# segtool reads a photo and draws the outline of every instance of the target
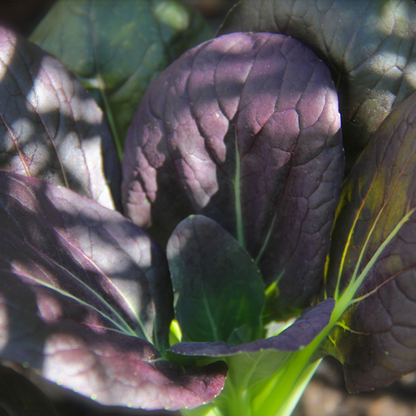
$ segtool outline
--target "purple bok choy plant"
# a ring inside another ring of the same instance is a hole
[[[230,13],[221,30],[228,33],[191,49],[163,71],[147,90],[129,128],[122,161],[123,181],[121,187],[117,154],[99,108],[62,64],[33,44],[4,29],[0,33],[0,125],[2,153],[0,179],[0,356],[3,363],[32,370],[45,378],[103,404],[150,409],[180,410],[185,415],[225,416],[242,415],[289,415],[322,357],[331,353],[343,363],[348,390],[363,391],[384,385],[416,369],[414,325],[414,220],[415,202],[414,143],[415,97],[406,83],[389,76],[378,84],[374,96],[365,94],[361,75],[355,79],[354,70],[327,47],[333,16],[347,4],[339,0],[328,2],[323,13],[312,1],[291,0],[292,8],[279,7],[283,1],[242,0]],[[344,158],[341,136],[341,115],[346,138],[355,124],[366,133],[359,136],[367,144],[356,163],[351,142],[346,146],[351,169],[343,184]],[[33,406],[46,414],[53,414],[45,398],[24,383]],[[373,68],[388,54],[373,41],[364,62]],[[397,18],[400,9],[383,5],[384,22],[406,22]],[[397,101],[389,107],[373,104],[377,98],[385,101],[398,82]],[[323,29],[323,36],[311,36],[298,21]],[[335,88],[329,68],[305,44],[310,45],[339,77]],[[12,395],[24,396],[17,382],[8,385]],[[359,29],[353,40],[342,43],[352,50],[362,34]],[[369,5],[362,19],[377,14]],[[0,405],[12,406],[0,393]],[[364,65],[360,66],[372,81],[371,71]],[[0,376],[14,377],[7,368]],[[352,12],[345,24],[354,25]]]

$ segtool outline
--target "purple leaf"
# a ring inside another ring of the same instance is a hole
[[[244,31],[281,33],[292,36],[307,45],[325,61],[332,70],[340,95],[340,107],[343,120],[343,137],[349,164],[355,161],[358,152],[362,150],[372,135],[391,111],[395,107],[413,92],[416,88],[415,64],[416,6],[413,0],[394,2],[382,0],[334,0],[328,1],[306,0],[241,0],[236,7],[231,10],[220,29],[219,34]]]
[[[335,304],[334,299],[327,299],[304,314],[289,327],[278,335],[270,338],[257,340],[244,344],[236,345],[232,345],[222,342],[209,343],[203,342],[182,342],[174,345],[168,350],[176,354],[191,356],[201,356],[222,357],[229,356],[241,353],[254,353],[265,350],[288,351],[296,351],[311,343],[314,339],[324,328],[328,324]]]
[[[335,348],[329,350],[344,363],[347,387],[352,392],[367,390],[383,386],[416,369],[416,285],[416,143],[415,139],[416,111],[416,93],[412,95],[397,107],[378,129],[351,172],[345,184],[334,228],[327,278],[326,292],[337,299],[350,291],[353,301],[342,318],[343,324],[332,337]]]
[[[149,227],[151,234],[164,243],[178,223],[191,214],[201,214],[213,219],[233,235],[255,260],[267,285],[278,283],[279,296],[274,307],[277,314],[290,313],[308,303],[312,295],[318,290],[329,245],[329,237],[343,173],[343,158],[337,97],[328,69],[309,49],[296,40],[282,35],[236,33],[209,41],[189,51],[164,71],[148,90],[136,114],[128,135],[123,162],[123,201],[125,212],[138,226]]]
[[[115,204],[118,205],[120,172],[117,156],[110,133],[103,122],[103,114],[94,101],[85,91],[79,82],[65,68],[60,62],[43,51],[37,46],[10,31],[0,27],[0,169],[42,179],[54,184],[65,186],[85,196],[90,197],[109,208],[114,208],[110,187],[114,197]]]
[[[173,316],[171,283],[165,255],[148,235],[117,212],[108,209],[65,188],[58,188],[36,179],[0,171],[0,355],[2,359],[12,361],[38,369],[44,377],[104,404],[143,407],[148,409],[194,407],[210,400],[220,392],[225,378],[224,364],[217,364],[210,367],[181,369],[178,364],[163,361],[159,352],[149,341],[153,340],[162,352],[167,345],[168,327]]]

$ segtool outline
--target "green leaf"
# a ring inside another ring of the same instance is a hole
[[[416,369],[416,258],[415,254],[416,246],[416,94],[413,94],[395,109],[380,127],[364,151],[345,183],[332,237],[333,241],[326,281],[326,292],[338,301],[334,311],[347,309],[331,337],[333,345],[328,349],[344,363],[345,375],[348,389],[353,392],[367,390],[383,386]]]
[[[206,217],[197,215],[189,217],[180,223],[170,238],[167,248],[168,259],[176,298],[175,311],[186,341],[221,341],[233,343],[248,342],[262,336],[262,326],[261,317],[265,301],[264,286],[261,276],[251,257],[230,234],[214,221]]]
[[[124,140],[134,112],[150,82],[167,66],[187,49],[209,38],[211,33],[206,24],[199,15],[179,0],[125,0],[121,1],[105,0],[59,0],[29,38],[59,59],[72,71],[77,74],[82,83],[98,102],[105,112],[117,146],[119,155],[121,157]]]

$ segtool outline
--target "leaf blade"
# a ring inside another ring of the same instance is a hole
[[[349,306],[342,320],[343,327],[333,333],[334,349],[332,353],[339,356],[344,363],[347,385],[350,391],[366,390],[384,385],[415,369],[415,355],[410,341],[412,332],[414,297],[412,288],[415,266],[412,253],[415,210],[414,167],[416,162],[413,135],[416,97],[414,93],[394,110],[377,131],[351,173],[345,185],[334,231],[334,245],[331,251],[327,279],[327,293],[331,295],[335,286],[339,287],[340,301],[344,296]]]
[[[158,346],[162,348],[168,343],[168,328],[173,315],[172,294],[167,263],[160,248],[141,230],[118,213],[108,209],[65,188],[57,188],[40,180],[0,171],[0,330],[0,355],[2,359],[19,363],[38,370],[46,378],[102,403],[152,409],[165,408],[176,410],[182,407],[196,407],[218,395],[225,381],[226,367],[223,362],[199,368],[189,367],[184,369],[175,363],[164,360],[158,350],[146,338],[145,331],[154,336]],[[164,323],[155,318],[155,312],[161,313]],[[158,296],[156,289],[166,293]]]
[[[249,254],[238,244],[236,240],[213,220],[202,216],[193,216],[181,222],[172,235],[168,243],[167,250],[168,259],[176,301],[175,306],[176,315],[186,340],[201,341],[228,341],[237,335],[235,329],[240,328],[240,334],[248,341],[262,336],[262,315],[265,299],[262,278]]]
[[[61,63],[33,44],[8,30],[0,28],[0,89],[1,93],[0,108],[0,149],[3,155],[0,164],[0,169],[40,178],[55,184],[68,187],[86,196],[91,197],[110,209],[119,206],[119,193],[120,169],[110,133],[103,122],[103,116],[101,112],[76,79],[65,69]]]

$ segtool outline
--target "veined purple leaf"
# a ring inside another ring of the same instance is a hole
[[[90,197],[109,208],[119,204],[119,185],[120,175],[118,159],[110,134],[103,121],[103,113],[73,75],[57,60],[43,51],[37,46],[10,31],[0,27],[0,169],[42,179],[54,184],[65,186],[85,196]]]
[[[183,342],[172,346],[169,351],[175,354],[199,357],[224,357],[230,366],[230,383],[240,378],[246,380],[252,394],[255,386],[257,390],[262,382],[265,389],[271,376],[281,371],[290,356],[308,346],[320,333],[329,322],[335,303],[333,299],[328,299],[307,312],[289,327],[278,335],[267,339],[256,340],[249,343],[234,346],[221,342],[209,343]]]
[[[416,370],[416,255],[416,143],[415,139],[416,111],[416,94],[413,94],[396,108],[378,129],[350,174],[345,184],[334,228],[326,286],[328,295],[349,307],[342,318],[341,325],[332,336],[333,346],[332,351],[344,364],[347,387],[352,392],[373,389],[387,384],[405,374]]]
[[[392,109],[412,93],[416,88],[416,52],[414,39],[416,35],[416,6],[413,0],[333,0],[329,1],[307,0],[242,0],[229,13],[219,32],[221,34],[244,31],[281,33],[295,37],[308,46],[324,60],[332,70],[339,91],[341,112],[343,119],[343,136],[347,157],[347,163],[351,164]]]
[[[181,369],[179,365],[163,360],[152,341],[163,351],[167,345],[168,327],[173,316],[171,283],[166,259],[158,245],[143,231],[116,212],[108,209],[65,188],[59,188],[36,179],[0,171],[0,358],[37,368],[44,377],[104,404],[143,407],[148,409],[194,407],[210,400],[221,391],[225,376],[224,364],[217,364],[210,367]]]
[[[276,336],[265,339],[261,339],[238,345],[230,345],[224,342],[216,342],[212,343],[206,342],[182,342],[172,346],[168,351],[178,354],[192,356],[224,357],[242,353],[254,353],[266,350],[273,350],[285,352],[296,351],[303,348],[312,342],[317,335],[322,331],[329,322],[335,304],[334,299],[329,298],[319,304],[297,319],[293,324]]]
[[[232,236],[214,221],[206,217],[198,215],[187,218],[178,225],[168,242],[167,253],[175,297],[175,315],[180,325],[185,341],[224,341],[237,344],[259,338],[263,336],[262,314],[265,302],[265,290],[261,275],[249,254],[244,250]]]
[[[206,42],[189,51],[164,71],[148,90],[136,114],[128,135],[123,162],[123,201],[125,212],[135,223],[147,228],[164,243],[180,221],[192,214],[200,214],[213,219],[234,236],[256,262],[267,286],[278,282],[279,296],[275,305],[278,315],[304,306],[319,287],[329,244],[329,237],[343,173],[343,158],[337,97],[328,69],[307,47],[292,38],[274,34],[235,33]]]

